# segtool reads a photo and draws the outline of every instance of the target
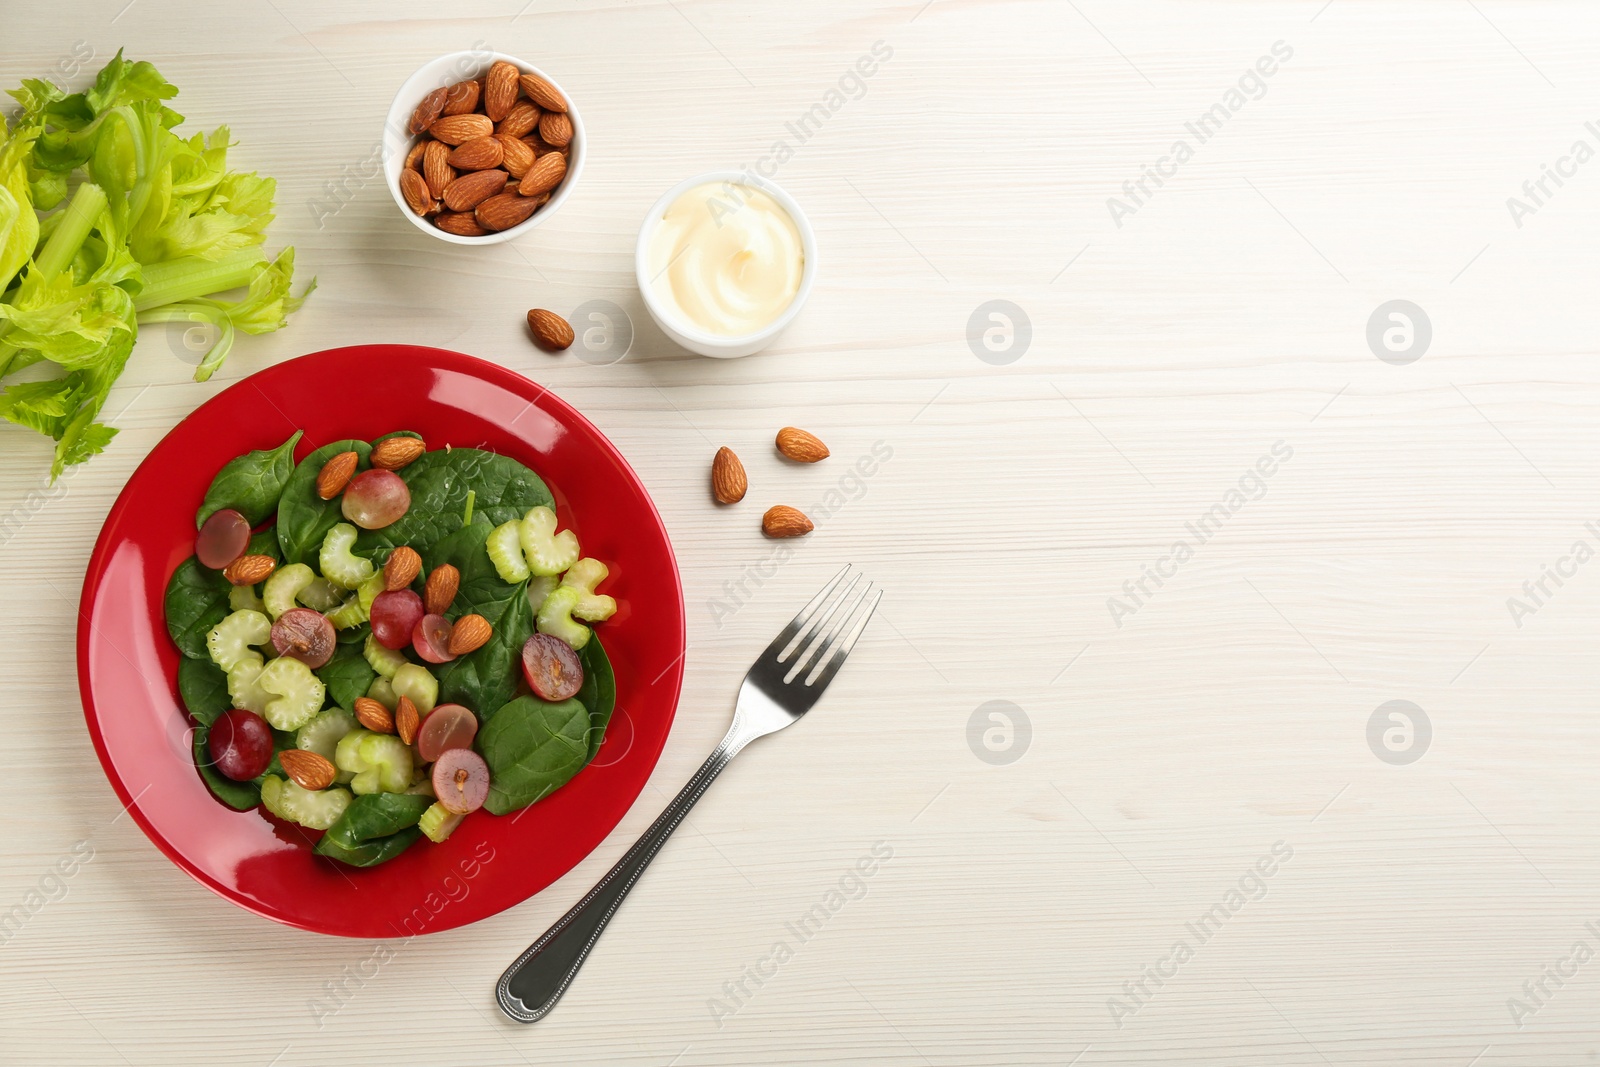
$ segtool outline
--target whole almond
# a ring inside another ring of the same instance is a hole
[[[497,231],[511,228],[526,220],[542,205],[542,200],[519,195],[515,191],[492,196],[476,205],[474,215],[479,224],[489,230]],[[482,173],[505,173],[501,172],[477,172]]]
[[[429,141],[419,140],[408,152],[404,165],[404,169],[420,170],[422,157]]]
[[[421,559],[419,554],[408,546],[397,546],[390,554],[384,565],[383,572],[386,591],[395,591],[404,589],[411,585],[421,571]]]
[[[434,218],[434,224],[440,229],[456,235],[470,237],[481,237],[490,232],[478,224],[473,212],[460,212],[458,213],[442,213]]]
[[[287,776],[303,788],[314,791],[324,789],[333,783],[337,775],[337,770],[334,764],[325,757],[317,753],[300,749],[287,749],[278,753],[279,762]]]
[[[568,145],[573,135],[573,128],[570,118],[563,112],[549,112],[541,116],[539,123],[539,133],[543,140],[553,146],[560,148]]]
[[[451,630],[446,650],[452,655],[464,655],[474,651],[486,644],[493,632],[491,624],[482,616],[477,614],[467,614],[456,620]]]
[[[536,156],[534,151],[519,138],[498,133],[492,136],[502,145],[502,167],[515,179],[521,179],[535,162]]]
[[[425,442],[419,438],[403,435],[385,439],[374,446],[370,454],[369,461],[374,468],[392,471],[401,469],[413,462],[426,451]]]
[[[276,563],[271,556],[264,555],[243,555],[236,559],[223,570],[224,577],[235,586],[253,585],[265,579],[275,569]]]
[[[375,699],[363,696],[355,698],[353,711],[359,723],[367,729],[379,733],[390,734],[395,732],[394,720],[389,710],[381,703]]]
[[[553,152],[537,158],[532,167],[527,170],[519,185],[519,192],[524,196],[533,196],[550,191],[557,187],[565,177],[567,166],[566,156],[562,153]]]
[[[521,74],[519,80],[522,91],[531,100],[541,108],[547,111],[565,112],[567,108],[566,101],[558,89],[547,80],[535,74]]]
[[[417,106],[408,122],[408,132],[413,135],[417,134],[428,128],[440,117],[446,102],[447,90],[442,87],[427,94]]]
[[[420,723],[420,716],[414,703],[407,696],[400,696],[393,714],[396,732],[402,742],[409,745],[414,742]]]
[[[341,493],[354,475],[360,458],[356,451],[345,451],[337,454],[328,460],[321,469],[316,480],[316,490],[319,497],[324,500],[329,500]]]
[[[446,100],[442,112],[443,116],[449,116],[474,112],[479,102],[481,86],[478,80],[468,80],[448,87]]]
[[[786,538],[804,535],[814,529],[814,524],[798,509],[783,505],[770,507],[762,518],[762,530],[769,538]]]
[[[512,64],[505,61],[496,61],[484,77],[483,98],[483,112],[493,123],[502,120],[511,109],[516,101],[519,85],[519,70]]]
[[[425,609],[427,613],[442,615],[446,613],[453,602],[459,588],[460,576],[458,569],[451,564],[442,564],[434,569],[429,575],[425,583],[424,596]]]
[[[785,456],[797,462],[812,463],[828,457],[830,453],[828,448],[820,439],[806,431],[793,427],[784,427],[777,432],[775,441],[777,449]]]
[[[428,128],[428,132],[437,140],[453,146],[474,138],[491,135],[493,131],[493,123],[486,115],[469,113],[438,118]]]
[[[445,189],[457,176],[456,171],[447,163],[452,150],[450,146],[441,141],[429,141],[426,146],[423,157],[422,172],[432,195],[436,199],[442,197]]]
[[[560,351],[569,347],[575,339],[574,330],[565,319],[553,312],[543,309],[532,309],[527,314],[527,321],[534,338],[541,347],[553,351]]]
[[[503,146],[493,135],[467,140],[452,151],[447,160],[449,165],[459,170],[473,171],[499,167],[504,153]]]
[[[517,102],[505,116],[497,123],[496,133],[518,138],[528,135],[538,126],[542,113],[538,106],[529,101],[523,100]]]
[[[420,216],[428,215],[434,203],[428,184],[421,174],[414,170],[407,168],[400,171],[399,184],[403,196],[407,204],[414,213]]]
[[[442,198],[445,208],[451,211],[462,211],[474,208],[483,201],[503,191],[507,175],[497,168],[468,172],[458,177],[445,188]],[[478,221],[483,224],[481,216]]]
[[[742,463],[734,452],[728,446],[720,447],[714,457],[711,473],[711,482],[714,495],[717,501],[724,504],[731,504],[742,500],[748,489],[747,475]]]

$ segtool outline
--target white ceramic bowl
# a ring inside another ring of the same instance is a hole
[[[586,153],[586,140],[583,122],[570,94],[547,73],[515,56],[490,51],[464,51],[443,55],[423,65],[401,86],[388,113],[383,133],[383,153],[385,180],[401,214],[419,229],[440,240],[465,246],[505,242],[537,227],[552,216],[572,193],[581,175]],[[468,237],[445,232],[411,211],[400,190],[399,175],[415,138],[406,131],[412,114],[423,98],[435,89],[482,76],[494,62],[503,60],[514,64],[521,72],[535,74],[551,82],[566,100],[574,134],[568,147],[568,171],[549,201],[525,221],[513,227],[478,237]]]
[[[669,337],[684,348],[701,355],[719,358],[733,358],[752,354],[766,347],[793,321],[805,303],[812,288],[817,267],[817,249],[814,231],[805,214],[793,197],[776,184],[745,172],[729,170],[704,173],[688,179],[671,188],[653,205],[642,224],[636,246],[636,278],[644,303],[652,318]],[[700,185],[725,181],[748,185],[768,194],[788,212],[800,234],[805,261],[799,287],[792,302],[778,318],[758,332],[737,336],[726,336],[705,332],[685,322],[670,309],[662,306],[655,296],[647,262],[649,241],[668,207],[687,191]]]

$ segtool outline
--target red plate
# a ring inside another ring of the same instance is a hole
[[[355,937],[392,937],[445,930],[481,919],[523,901],[568,871],[606,837],[640,793],[665,743],[680,691],[685,643],[682,591],[667,533],[641,482],[614,446],[582,416],[542,387],[502,367],[458,353],[405,345],[370,345],[320,352],[274,366],[237,383],[197,409],[162,440],[133,474],[106,520],[85,576],[78,636],[80,686],[90,735],[115,792],[154,843],[186,872],[222,896],[267,918],[313,931]],[[617,707],[597,759],[558,792],[513,817],[475,813],[441,846],[422,840],[394,861],[372,869],[351,869],[312,854],[307,837],[256,812],[233,812],[212,797],[192,765],[190,723],[176,695],[177,651],[166,633],[162,597],[170,574],[193,550],[195,512],[215,472],[236,454],[278,445],[296,429],[305,430],[296,458],[333,439],[374,437],[397,428],[419,431],[429,444],[483,447],[515,458],[542,475],[555,495],[561,526],[578,532],[584,551],[611,567],[606,589],[620,609],[600,630],[617,677]]]

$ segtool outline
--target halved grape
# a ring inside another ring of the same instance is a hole
[[[486,799],[490,782],[490,774],[488,766],[482,757],[469,748],[453,748],[442,753],[433,768],[432,777],[435,795],[439,804],[452,814],[467,814],[480,808]]]
[[[196,538],[196,555],[202,565],[214,569],[222,569],[245,553],[251,536],[250,524],[241,513],[232,509],[221,509],[209,516],[201,527]]]
[[[569,643],[549,634],[539,633],[530,637],[524,646],[522,654],[523,672],[530,686],[541,699],[549,701],[561,701],[573,697],[583,685],[584,671],[578,655]]]
[[[396,650],[402,649],[412,641],[414,631],[425,615],[423,601],[417,593],[409,589],[381,592],[373,600],[370,614],[373,634],[378,643],[386,648]]]
[[[247,710],[233,709],[223,714],[213,723],[207,738],[207,747],[215,768],[227,778],[237,781],[250,781],[265,772],[273,757],[273,735],[266,721],[260,716]]]
[[[313,668],[322,667],[331,659],[336,648],[336,637],[333,625],[320,613],[308,608],[292,608],[279,616],[272,626],[271,640],[279,655],[293,657]]]
[[[370,469],[356,476],[347,486],[342,497],[341,510],[344,517],[364,529],[378,529],[388,526],[403,516],[410,507],[410,491],[402,478],[394,472],[380,469]]]
[[[456,704],[440,704],[424,718],[415,742],[418,754],[424,762],[434,762],[446,751],[471,748],[478,728],[477,717],[466,707]]]
[[[415,625],[412,634],[412,646],[419,656],[430,663],[440,664],[452,661],[456,657],[449,653],[447,648],[452,628],[452,624],[443,615],[429,614],[419,619]]]

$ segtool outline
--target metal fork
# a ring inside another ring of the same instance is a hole
[[[502,1011],[513,1020],[532,1024],[548,1014],[571,983],[602,931],[648,864],[712,782],[739,751],[755,739],[775,732],[799,720],[814,704],[841,667],[882,596],[872,591],[870,581],[857,593],[860,572],[841,586],[851,566],[847,564],[790,622],[750,668],[740,687],[733,723],[717,748],[644,834],[598,884],[521,955],[498,980],[495,993]]]

